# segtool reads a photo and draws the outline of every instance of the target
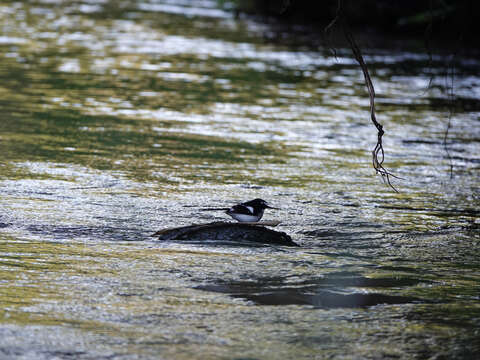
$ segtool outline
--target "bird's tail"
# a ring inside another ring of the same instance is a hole
[[[202,211],[226,211],[230,209],[228,208],[202,208],[198,210]]]

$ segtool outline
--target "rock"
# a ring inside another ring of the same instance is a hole
[[[174,240],[209,241],[214,240],[240,242],[250,242],[266,244],[289,246],[300,246],[292,241],[291,237],[285,233],[266,228],[265,225],[276,226],[278,222],[241,223],[225,222],[213,222],[204,224],[195,224],[188,226],[164,229],[159,231],[152,235],[158,237],[159,240]]]

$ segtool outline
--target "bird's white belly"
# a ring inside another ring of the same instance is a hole
[[[229,215],[236,220],[240,222],[254,222],[258,221],[261,217],[262,216],[258,216],[243,214],[230,213],[227,215]]]

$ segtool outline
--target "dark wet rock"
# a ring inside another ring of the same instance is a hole
[[[156,237],[160,240],[178,240],[201,241],[209,241],[214,240],[240,242],[249,242],[267,244],[289,246],[300,246],[292,241],[291,237],[285,233],[273,230],[265,227],[269,223],[243,223],[221,222],[212,222],[214,223],[196,224],[182,227],[172,228],[161,230],[152,235]]]

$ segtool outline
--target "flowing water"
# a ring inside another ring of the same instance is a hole
[[[374,175],[370,158],[377,134],[369,119],[369,104],[361,71],[347,49],[337,48],[337,59],[324,49],[272,41],[270,26],[249,18],[235,18],[228,4],[209,0],[71,1],[53,0],[3,1],[0,7],[0,359],[288,359],[361,358],[474,359],[480,350],[480,235],[479,224],[480,62],[473,58],[455,58],[454,105],[444,56],[435,56],[430,64],[425,51],[364,48],[376,90],[378,119],[385,127],[386,167],[402,179],[393,179],[397,194]],[[227,218],[223,213],[199,212],[201,206],[223,207],[260,196],[282,210],[266,210],[265,220],[283,220],[278,229],[291,235],[301,248],[159,241],[149,235],[162,228]],[[443,141],[449,118],[451,122],[445,149]]]

